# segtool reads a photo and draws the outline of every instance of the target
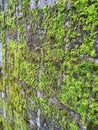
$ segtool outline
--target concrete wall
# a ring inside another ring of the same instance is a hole
[[[30,2],[30,6],[31,10],[37,8],[35,7],[42,8],[46,6],[46,5],[51,6],[53,3],[59,1],[57,0],[39,0],[37,4],[35,1],[36,0],[31,0]]]

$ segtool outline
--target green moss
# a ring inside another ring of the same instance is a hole
[[[30,1],[26,0],[21,3],[22,7],[23,16],[21,18],[15,17],[11,17],[15,10],[16,1],[12,5],[12,1],[7,13],[2,12],[0,17],[0,21],[2,25],[3,58],[3,79],[1,84],[1,88],[4,92],[6,88],[6,81],[9,85],[9,103],[13,110],[15,108],[18,113],[22,113],[23,118],[27,116],[26,109],[27,109],[26,102],[31,107],[33,111],[37,110],[40,104],[41,110],[41,117],[45,117],[47,121],[50,120],[55,119],[55,125],[59,124],[60,129],[77,130],[78,128],[77,123],[70,115],[67,111],[60,110],[54,105],[48,103],[49,98],[52,97],[59,99],[60,103],[65,104],[75,111],[76,111],[80,114],[82,119],[81,121],[84,125],[88,123],[87,119],[93,120],[97,126],[97,114],[94,112],[98,112],[97,108],[97,87],[98,83],[97,81],[98,69],[98,65],[94,63],[94,58],[96,57],[95,44],[95,40],[97,36],[98,20],[97,14],[98,8],[96,0],[90,2],[87,0],[71,0],[70,9],[67,9],[66,4],[67,4],[66,0],[64,1],[60,1],[56,4],[54,4],[50,7],[46,7],[43,9],[35,9],[31,11],[29,9],[29,2]],[[6,36],[5,27],[10,38],[10,41],[8,45],[8,68],[6,68],[6,57],[5,59],[6,51]],[[12,79],[17,78],[22,81],[30,87],[26,91],[22,85],[19,85]],[[39,101],[37,94],[35,90],[40,90],[46,98],[41,97]],[[15,38],[17,37],[17,33],[22,35],[18,42],[15,42]],[[23,90],[25,91],[25,96],[18,93]],[[29,104],[30,99],[34,100],[35,104]],[[27,25],[31,25],[29,31],[26,30]],[[8,79],[6,79],[6,71],[8,71]],[[90,105],[89,100],[92,100]],[[13,102],[14,108],[11,103]],[[4,23],[4,17],[6,18]],[[15,119],[18,120],[19,118]]]

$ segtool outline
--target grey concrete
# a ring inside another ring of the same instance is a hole
[[[30,8],[31,10],[37,8],[42,8],[48,5],[49,6],[50,6],[54,3],[59,1],[57,0],[39,0],[37,4],[35,1],[36,0],[30,0]]]

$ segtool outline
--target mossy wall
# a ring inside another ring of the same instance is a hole
[[[0,14],[0,21],[2,26],[3,60],[3,75],[0,89],[5,93],[5,105],[6,110],[12,112],[11,117],[8,111],[6,114],[8,119],[7,120],[1,117],[5,130],[12,129],[18,130],[37,129],[33,127],[38,127],[38,124],[36,124],[38,110],[40,107],[40,129],[51,130],[78,130],[80,126],[87,126],[91,120],[92,124],[90,127],[93,130],[96,124],[98,126],[98,62],[98,52],[97,48],[98,44],[98,0],[70,0],[70,6],[68,6],[68,1],[66,0],[59,1],[58,3],[54,4],[50,7],[47,6],[42,9],[29,10],[29,1],[17,2],[17,0],[8,0],[8,10]],[[15,15],[16,8],[20,9],[21,15]],[[33,120],[35,124],[32,125],[28,120]],[[21,8],[17,8],[20,4]],[[9,118],[13,122],[9,122]],[[25,124],[22,127],[21,124]],[[29,125],[26,123],[29,122]]]

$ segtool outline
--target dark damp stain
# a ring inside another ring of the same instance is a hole
[[[88,6],[91,6],[92,4],[92,2],[90,1],[88,1]]]
[[[90,36],[90,31],[87,31],[86,34],[88,36]]]

